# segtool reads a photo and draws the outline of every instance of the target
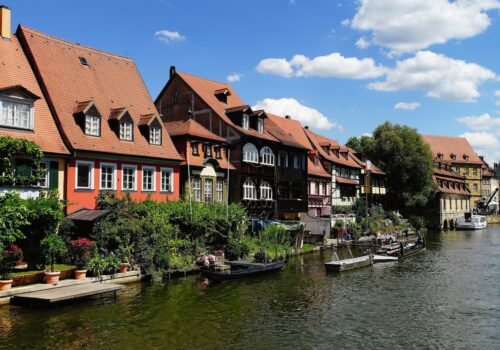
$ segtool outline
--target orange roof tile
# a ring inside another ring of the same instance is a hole
[[[265,118],[264,123],[265,129],[273,136],[282,143],[288,146],[310,150],[313,149],[307,137],[304,133],[302,126],[298,120],[284,118],[273,114],[267,113],[267,118]]]
[[[308,175],[318,176],[323,177],[327,177],[331,178],[331,174],[329,174],[324,168],[320,161],[317,168],[313,160],[309,157],[308,158]]]
[[[442,156],[442,160],[463,164],[482,164],[481,160],[474,151],[466,139],[462,137],[427,135],[421,135],[422,138],[430,147],[434,157],[437,158],[440,153]],[[456,159],[454,161],[451,157],[452,154],[456,155]],[[464,160],[464,155],[468,156],[469,160]]]
[[[193,119],[190,119],[185,121],[179,121],[165,122],[166,127],[168,132],[171,137],[175,136],[179,136],[188,135],[210,140],[221,142],[225,142],[225,139],[211,132]]]
[[[142,117],[156,114],[157,112],[149,93],[135,65],[133,60],[69,42],[20,26],[17,33],[26,43],[26,47],[33,59],[42,81],[46,88],[58,119],[71,147],[76,150],[89,151],[173,160],[181,159],[165,129],[162,127],[162,146],[151,145],[138,129]],[[101,113],[101,137],[87,136],[74,119],[75,105],[77,109],[89,107],[80,101],[92,101]],[[134,142],[121,142],[107,121],[112,111],[117,108],[126,108],[134,122]],[[88,65],[83,65],[80,61],[80,57],[87,59]]]
[[[0,129],[0,136],[8,136],[16,138],[21,138],[30,140],[38,144],[44,153],[69,154],[68,150],[62,139],[52,115],[38,83],[16,35],[12,35],[11,40],[0,40],[0,89],[5,94],[19,90],[35,99],[34,104],[34,132],[27,132],[14,129]]]
[[[242,134],[244,134],[271,141],[278,142],[274,137],[267,132],[260,133],[252,129],[247,130],[233,123],[230,118],[226,115],[226,111],[236,110],[243,107],[248,107],[232,87],[228,84],[211,80],[180,72],[176,73],[187,85],[191,87],[196,94],[226,123]],[[227,103],[220,102],[215,95],[215,91],[222,89],[227,89],[230,93],[227,97]]]

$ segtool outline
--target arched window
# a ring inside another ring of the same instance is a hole
[[[259,161],[258,151],[256,147],[252,144],[248,143],[244,145],[243,150],[243,161],[253,163],[258,163]]]
[[[246,200],[256,200],[257,198],[257,192],[256,187],[254,182],[250,180],[246,180],[243,185],[243,199]]]
[[[272,149],[266,146],[262,148],[260,152],[260,156],[261,164],[273,166],[275,163],[275,157],[273,152]]]
[[[271,185],[266,181],[265,181],[261,183],[260,190],[260,199],[263,200],[273,200],[273,193]]]

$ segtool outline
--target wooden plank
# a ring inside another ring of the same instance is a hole
[[[11,300],[12,304],[24,305],[41,304],[48,304],[71,300],[74,300],[103,294],[117,291],[125,288],[125,286],[116,284],[92,283],[82,284],[56,288],[52,289],[22,294],[14,296]]]

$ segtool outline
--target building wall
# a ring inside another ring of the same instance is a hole
[[[321,177],[317,177],[309,176],[308,181],[309,188],[308,189],[308,209],[309,213],[319,217],[320,216],[329,216],[331,213],[331,181],[329,178]],[[321,183],[325,183],[326,188],[326,192],[320,192],[318,187]]]
[[[470,199],[466,196],[461,195],[441,194],[439,197],[439,228],[444,229],[447,225],[447,228],[454,228],[455,224],[459,217],[463,216],[465,213],[470,211]]]
[[[466,164],[453,163],[452,165],[455,172],[458,168],[458,173],[465,176],[467,185],[468,185],[471,194],[470,201],[470,207],[474,209],[476,202],[481,200],[481,180],[482,174],[481,169],[481,165],[477,164]]]
[[[360,175],[360,170],[340,166],[334,164],[332,168],[332,206],[352,206],[360,195],[359,187]],[[340,184],[336,182],[336,177],[339,176],[353,180],[357,181],[358,185],[350,185]],[[343,194],[343,187],[348,188],[353,195],[345,196]]]
[[[179,199],[179,166],[166,164],[152,163],[141,163],[134,161],[127,161],[112,159],[99,159],[79,157],[71,160],[68,164],[66,176],[66,198],[68,202],[67,213],[71,213],[83,208],[94,209],[96,206],[96,198],[101,190],[100,181],[101,173],[100,169],[101,163],[111,163],[116,164],[116,190],[108,191],[113,192],[120,196],[124,196],[128,192],[134,200],[144,200],[149,197],[154,200],[159,201],[166,201]],[[93,188],[88,190],[76,189],[76,165],[77,161],[87,161],[94,162],[93,173]],[[136,177],[136,191],[122,191],[122,167],[124,164],[137,166]],[[156,191],[142,191],[142,166],[152,167],[156,168],[155,176],[156,186]],[[161,192],[161,177],[160,168],[171,168],[173,173],[173,192]]]

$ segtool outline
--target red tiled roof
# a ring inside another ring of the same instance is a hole
[[[462,164],[482,164],[481,160],[474,151],[466,139],[462,137],[427,135],[421,135],[422,138],[430,147],[434,157],[437,158],[440,153],[442,156],[442,160]],[[454,161],[451,157],[452,154],[456,155],[456,159]],[[469,160],[464,160],[464,155],[468,156]]]
[[[357,163],[363,168],[368,170],[367,167],[367,162],[363,161],[356,156],[355,153],[356,153],[353,149],[349,148],[348,148],[350,154]],[[372,162],[371,163],[370,172],[374,174],[386,175],[384,174],[387,174],[383,171]]]
[[[320,161],[317,168],[313,160],[309,157],[308,158],[308,175],[318,176],[331,178],[331,174],[329,174],[324,168],[323,166]]]
[[[338,158],[332,151],[329,155],[323,148],[324,146],[328,146],[332,149],[336,149],[333,147],[344,147],[339,145],[337,141],[329,139],[321,135],[317,134],[313,132],[309,129],[304,129],[305,134],[307,135],[312,144],[318,151],[321,156],[326,159],[334,163],[346,166],[348,167],[360,169],[361,167],[354,159],[352,156],[348,156],[348,159],[346,159],[340,154]]]
[[[268,113],[267,114],[267,118],[264,119],[264,125],[266,130],[279,141],[285,145],[303,149],[311,150],[312,147],[307,137],[304,133],[302,126],[298,120],[289,119]]]
[[[188,135],[210,140],[221,142],[225,142],[225,139],[211,132],[193,119],[190,119],[185,121],[181,121],[165,122],[165,124],[167,131],[171,137],[176,136]]]
[[[220,118],[226,123],[242,134],[244,134],[271,141],[278,141],[272,136],[268,132],[260,133],[252,129],[244,129],[238,125],[234,124],[226,114],[227,110],[234,111],[244,107],[250,107],[244,103],[244,102],[232,88],[229,84],[206,79],[188,74],[187,73],[177,72],[176,75],[180,77]],[[214,92],[221,89],[226,89],[231,93],[227,97],[227,103],[224,103],[218,100]]]
[[[10,40],[0,40],[0,90],[5,94],[17,91],[23,92],[27,95],[34,99],[34,132],[26,132],[13,129],[0,129],[0,136],[10,136],[10,137],[27,139],[38,144],[44,153],[70,154],[60,135],[55,122],[33,72],[16,35],[12,35]]]
[[[69,143],[73,149],[78,150],[98,152],[173,160],[181,159],[165,129],[162,127],[162,146],[151,145],[138,129],[140,122],[145,120],[145,116],[156,114],[156,109],[145,85],[135,65],[133,60],[58,39],[20,25],[18,33],[26,43],[26,47],[33,59],[42,81],[46,88],[55,112]],[[101,137],[86,136],[74,118],[75,106],[77,110],[89,107],[80,101],[92,101],[101,114]],[[115,108],[126,108],[134,122],[134,142],[121,142],[107,121]],[[80,56],[87,60],[88,66],[80,63]]]
[[[358,185],[358,182],[354,180],[337,176],[336,178],[336,182],[343,184],[356,185]]]

